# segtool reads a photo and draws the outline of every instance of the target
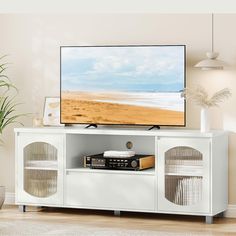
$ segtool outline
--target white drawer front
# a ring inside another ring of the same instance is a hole
[[[154,211],[155,207],[155,177],[153,176],[138,175],[128,174],[120,174],[93,173],[67,172],[66,179],[65,205],[71,206],[86,207],[91,207],[108,209],[117,210],[121,209],[128,210],[141,210]]]

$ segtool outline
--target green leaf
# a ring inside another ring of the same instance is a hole
[[[29,114],[17,114],[17,107],[22,104],[17,102],[16,103],[16,98],[18,91],[14,84],[10,82],[10,80],[6,74],[7,66],[10,63],[1,63],[2,59],[6,57],[8,55],[3,55],[5,56],[0,57],[0,105],[0,137],[3,131],[7,126],[11,124],[16,123],[23,125],[22,123],[18,121],[20,117],[28,115]],[[15,94],[12,94],[11,90],[15,90]],[[0,138],[0,145],[4,142]]]

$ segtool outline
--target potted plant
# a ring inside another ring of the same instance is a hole
[[[211,96],[210,97],[208,93],[202,86],[198,85],[196,85],[192,88],[185,88],[182,94],[185,98],[187,98],[192,99],[195,103],[201,107],[201,114],[200,118],[201,132],[207,132],[210,130],[209,109],[210,108],[219,106],[220,103],[227,99],[231,96],[231,91],[227,88],[222,89],[216,92]]]
[[[17,95],[18,91],[17,89],[12,83],[6,74],[6,71],[8,63],[4,63],[3,61],[6,56],[2,56],[1,58],[0,56],[0,145],[3,147],[4,143],[2,139],[2,134],[5,128],[11,124],[14,123],[21,123],[19,122],[18,122],[18,118],[24,114],[17,114],[16,112],[16,108],[19,104],[20,103],[16,103],[15,99]],[[5,196],[5,186],[0,186],[0,210],[4,202]]]

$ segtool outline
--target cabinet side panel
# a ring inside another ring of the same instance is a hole
[[[226,135],[221,135],[223,136],[214,137],[212,141],[212,154],[211,158],[212,162],[212,214],[214,215],[224,211],[227,209],[228,201],[228,136]]]
[[[18,159],[18,134],[20,133],[16,132],[15,133],[15,203],[19,202],[18,201],[18,161],[17,163]]]

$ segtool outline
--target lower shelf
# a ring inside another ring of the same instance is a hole
[[[164,175],[169,176],[183,176],[198,177],[202,177],[203,175],[204,174],[196,173],[196,175],[193,171],[193,173],[188,173],[184,172],[180,173],[172,172],[168,172]]]
[[[155,168],[152,168],[144,170],[139,171],[123,170],[115,170],[99,169],[81,168],[70,168],[65,170],[67,171],[65,172],[75,172],[92,173],[107,173],[112,174],[110,173],[117,174],[125,174],[142,175],[155,175]]]
[[[56,171],[59,169],[55,167],[34,167],[28,166],[23,169],[30,170],[47,170],[45,171],[50,170]]]

